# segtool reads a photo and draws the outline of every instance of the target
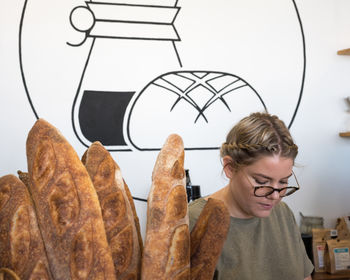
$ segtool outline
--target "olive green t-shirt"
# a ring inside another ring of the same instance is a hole
[[[312,274],[313,266],[306,253],[303,241],[293,214],[289,207],[284,202],[280,202],[272,210],[270,215],[265,218],[260,218],[256,217],[247,219],[242,219],[231,217],[229,232],[217,265],[218,275],[218,279],[223,280],[257,280],[301,280]],[[202,198],[196,200],[189,204],[190,229],[192,229],[207,201]]]

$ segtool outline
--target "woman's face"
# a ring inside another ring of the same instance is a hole
[[[290,158],[281,157],[277,155],[272,156],[265,156],[248,166],[243,167],[236,171],[233,171],[230,180],[229,186],[236,212],[235,216],[239,218],[264,217],[270,216],[269,215],[274,206],[280,202],[279,192],[276,191],[266,197],[256,197],[254,194],[254,186],[270,186],[277,188],[287,187],[289,178],[292,174],[292,170],[294,161]]]

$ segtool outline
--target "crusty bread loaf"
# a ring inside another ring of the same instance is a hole
[[[25,185],[15,175],[7,175],[0,178],[0,267],[10,269],[23,280],[32,279],[38,279],[47,280],[52,279],[43,242],[39,230],[36,217],[31,199],[28,191]],[[7,271],[10,275],[11,271]],[[9,277],[4,279],[11,279]]]
[[[19,170],[17,171],[18,177],[23,183],[24,183],[27,188],[29,188],[29,174],[27,172],[23,172]]]
[[[128,188],[124,182],[121,171],[119,167],[110,154],[103,146],[100,142],[94,142],[85,153],[82,160],[91,178],[98,195],[102,211],[103,218],[108,241],[111,248],[117,279],[140,279],[141,261],[141,255],[142,247],[139,245],[143,243],[139,239],[140,235],[138,232],[139,227],[137,215],[134,219],[136,212],[133,212],[134,205],[133,200],[130,201],[128,197]],[[137,225],[134,224],[137,220]]]
[[[98,198],[88,173],[74,150],[57,129],[43,119],[39,119],[31,129],[27,139],[27,155],[30,192],[33,198],[39,224],[46,250],[52,274],[55,280],[82,279],[116,279],[115,272],[110,249],[108,245]]]
[[[16,274],[13,270],[4,267],[0,268],[0,279],[3,280],[21,280],[17,274]]]
[[[184,149],[183,142],[180,136],[173,134],[168,137],[157,158],[152,175],[152,184],[148,199],[147,220],[145,243],[142,262],[142,280],[156,280],[189,279],[190,273],[190,253],[187,197],[185,189],[184,154]]]
[[[143,246],[143,242],[141,234],[140,224],[138,216],[136,210],[133,197],[132,196],[129,188],[124,179],[124,186],[129,202],[132,209],[134,219],[134,223],[136,227],[138,238],[139,243],[139,247],[141,250],[141,254],[142,256]]]
[[[230,215],[225,205],[221,200],[209,198],[190,234],[191,250],[191,280],[212,280],[214,275],[216,265],[221,253],[224,243],[226,239],[230,224]]]

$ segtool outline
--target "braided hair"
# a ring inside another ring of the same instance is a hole
[[[222,144],[220,152],[221,157],[229,156],[232,160],[231,164],[233,168],[237,169],[240,167],[249,165],[255,162],[262,156],[280,155],[282,157],[290,158],[294,160],[298,153],[298,147],[294,142],[286,125],[277,116],[258,112],[250,115],[244,118],[235,125],[228,134],[226,138],[226,142]]]

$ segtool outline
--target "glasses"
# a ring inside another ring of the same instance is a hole
[[[280,188],[275,188],[271,186],[254,186],[248,178],[246,174],[244,173],[246,178],[249,182],[254,190],[254,195],[257,197],[266,197],[272,194],[276,191],[280,194],[279,195],[280,198],[288,196],[300,189],[300,187],[297,179],[293,171],[292,172],[292,173],[295,179],[297,186],[291,186]]]

